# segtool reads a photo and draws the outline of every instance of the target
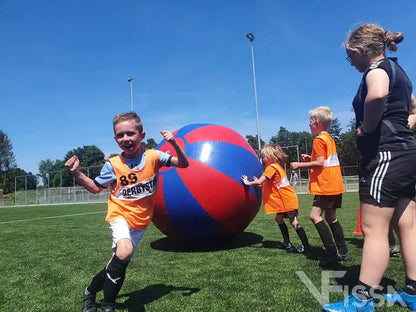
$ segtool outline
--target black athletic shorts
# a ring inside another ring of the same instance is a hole
[[[342,204],[342,194],[337,194],[339,195],[315,195],[313,201],[313,206],[321,208],[321,210],[330,209],[334,209],[341,208]]]
[[[279,223],[281,223],[284,218],[293,218],[298,216],[298,209],[293,210],[282,213],[276,213],[276,215],[275,220]]]
[[[399,198],[406,198],[414,200],[415,196],[416,170],[416,151],[407,151],[392,152],[388,151],[378,152],[376,158],[369,161],[363,161],[360,165],[360,175],[359,190],[360,202],[383,207],[395,207]]]

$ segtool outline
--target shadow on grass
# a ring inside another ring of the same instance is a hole
[[[174,286],[170,285],[160,284],[155,284],[145,287],[144,289],[136,291],[131,293],[125,294],[118,296],[118,299],[122,299],[127,298],[123,303],[118,303],[116,306],[117,309],[126,309],[130,312],[145,312],[145,305],[156,300],[157,300],[173,291],[183,291],[182,296],[189,296],[199,291],[199,288],[181,287]]]
[[[344,290],[348,290],[349,294],[353,291],[355,286],[356,286],[359,279],[360,269],[360,265],[345,266],[343,263],[339,262],[332,265],[322,268],[322,270],[341,271],[345,271],[345,274],[341,277],[335,279],[338,285],[342,285]],[[392,287],[396,290],[396,282],[389,278],[383,277],[380,284],[382,292],[388,289],[388,287]]]
[[[227,239],[205,243],[201,243],[201,245],[188,245],[182,244],[167,237],[154,241],[150,243],[151,248],[157,250],[175,252],[208,252],[224,250],[228,250],[251,246],[262,242],[263,236],[253,233],[245,232],[237,236]]]
[[[357,247],[362,249],[364,240],[363,236],[355,236],[351,238],[346,238],[345,240],[354,245],[357,246]]]
[[[311,248],[310,252],[304,254],[305,257],[312,260],[317,260],[324,256],[325,254],[325,250],[321,247],[311,246]],[[262,248],[277,249],[285,251],[287,250],[282,246],[283,243],[279,241],[263,241],[261,246],[256,247],[258,248]]]

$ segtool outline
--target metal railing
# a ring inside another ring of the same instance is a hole
[[[104,189],[100,194],[93,194],[89,192],[80,185],[73,179],[72,186],[64,187],[62,186],[54,187],[39,185],[34,189],[27,189],[27,187],[19,190],[16,186],[20,179],[27,179],[23,176],[15,178],[15,190],[14,194],[4,195],[0,195],[0,207],[39,205],[44,205],[78,203],[87,203],[106,202],[110,194],[110,188]],[[300,179],[298,184],[294,188],[298,194],[307,194],[309,187],[308,170],[303,170],[299,172]],[[343,176],[345,192],[357,192],[359,179],[357,175],[346,176]],[[58,185],[62,185],[62,181],[59,181]],[[349,168],[348,171],[351,171],[355,168]]]

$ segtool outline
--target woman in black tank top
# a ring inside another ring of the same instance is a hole
[[[346,300],[322,306],[324,311],[374,311],[374,299],[381,296],[382,302],[388,301],[397,304],[404,304],[412,310],[416,312],[416,223],[415,188],[416,166],[414,159],[416,152],[416,141],[411,130],[416,124],[416,100],[412,93],[412,86],[406,74],[395,59],[385,58],[385,48],[396,52],[397,46],[404,38],[403,33],[393,33],[373,24],[364,24],[350,32],[345,43],[347,59],[363,76],[359,89],[353,101],[353,105],[356,116],[357,138],[357,145],[360,152],[360,194],[361,228],[364,234],[361,268],[357,286],[353,288],[353,292]],[[388,236],[390,222],[399,233],[406,277],[404,290],[393,294],[377,295],[376,289],[386,290],[379,286],[389,262],[389,249]]]

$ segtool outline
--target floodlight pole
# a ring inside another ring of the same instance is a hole
[[[128,81],[130,84],[130,90],[131,106],[131,111],[134,111],[133,98],[133,84],[134,78],[129,78]]]
[[[257,130],[258,148],[258,152],[260,156],[261,145],[260,132],[259,122],[258,107],[257,93],[256,80],[255,66],[254,55],[254,35],[251,33],[249,33],[245,36],[249,39],[251,43],[251,52],[252,64],[253,78],[254,90],[255,106],[256,114]]]

